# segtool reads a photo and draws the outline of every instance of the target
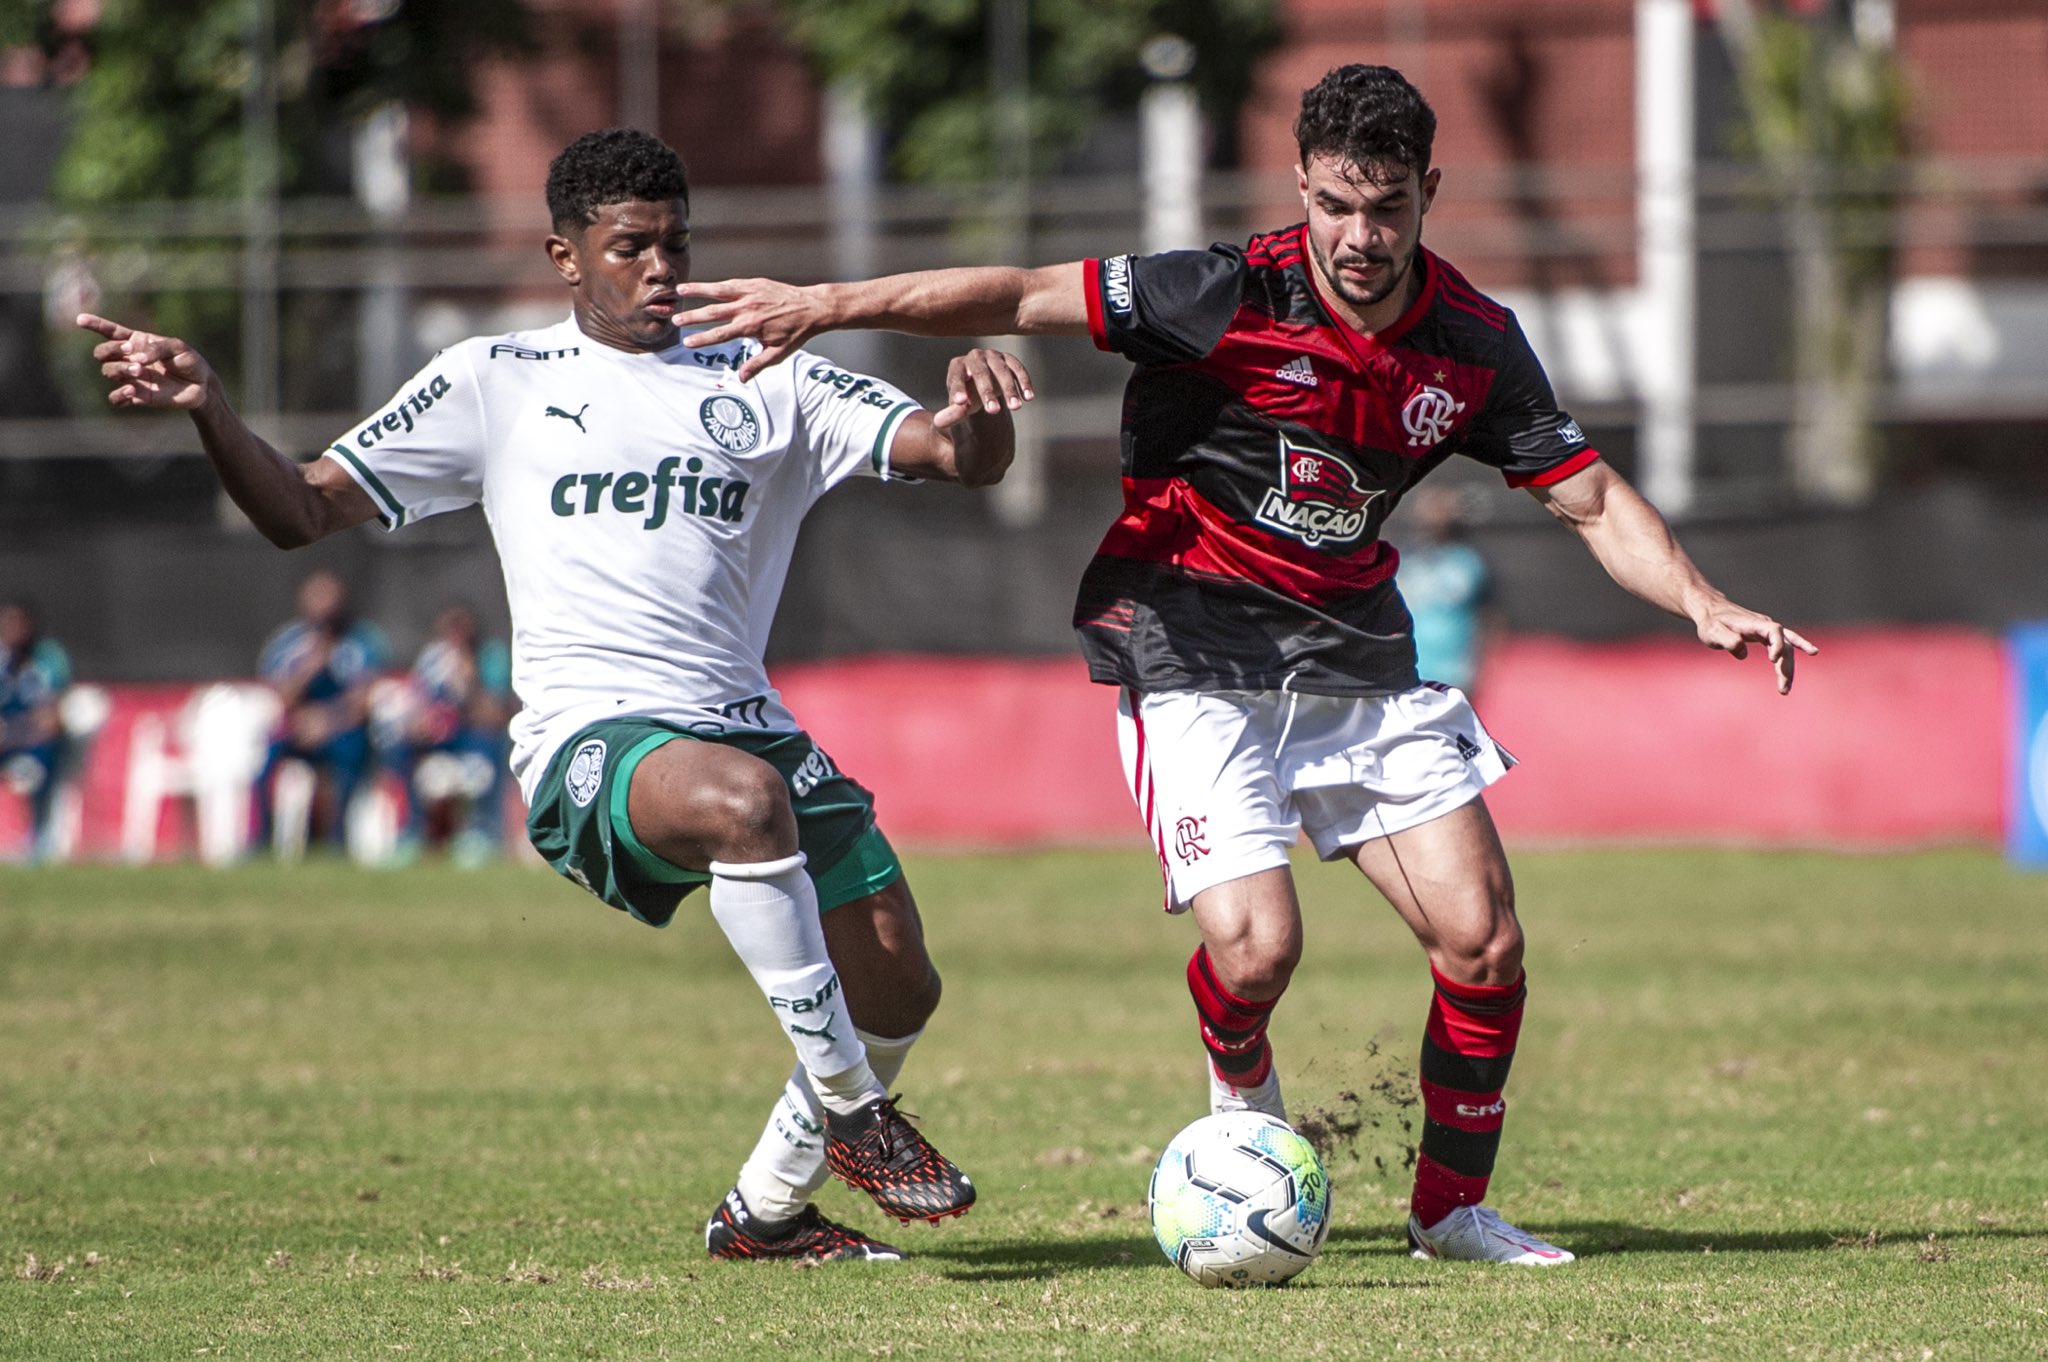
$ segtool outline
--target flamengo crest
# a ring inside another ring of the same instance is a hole
[[[1369,506],[1385,490],[1362,487],[1350,465],[1332,454],[1294,441],[1283,432],[1279,438],[1281,486],[1266,492],[1255,516],[1256,522],[1297,538],[1310,547],[1350,543],[1360,538],[1366,526]]]
[[[1401,414],[1402,423],[1409,436],[1409,447],[1431,447],[1450,434],[1454,417],[1465,408],[1465,403],[1455,399],[1443,388],[1425,385],[1412,395],[1403,406]]]

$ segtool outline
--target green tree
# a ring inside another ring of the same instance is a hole
[[[1021,169],[999,164],[991,87],[988,4],[983,0],[776,0],[791,32],[829,79],[849,81],[863,91],[891,143],[895,173],[909,180],[945,183],[1000,179]],[[1029,0],[1028,107],[1033,165],[1027,169],[1042,172],[1079,141],[1105,112],[1134,108],[1148,80],[1138,62],[1142,45],[1163,33],[1192,42],[1197,56],[1190,78],[1213,125],[1227,128],[1250,89],[1257,62],[1281,37],[1274,0]]]
[[[281,198],[350,191],[350,131],[368,113],[394,101],[454,123],[476,113],[473,73],[482,58],[533,50],[532,23],[526,0],[190,0],[172,8],[149,0],[104,0],[97,20],[83,36],[90,55],[85,75],[70,91],[71,128],[53,179],[52,198],[68,214],[65,245],[90,252],[115,240],[151,252],[147,316],[210,350],[230,373],[236,368],[236,297],[217,283],[220,253],[232,239],[152,233],[149,218],[116,212],[125,205],[163,201],[234,202],[244,191],[244,95],[260,69],[249,44],[252,21],[268,29],[276,120],[276,186]],[[55,0],[11,0],[1,31],[54,50],[71,36],[58,31]],[[334,300],[287,299],[286,335],[304,331]]]
[[[66,206],[81,207],[138,200],[236,197],[241,189],[243,93],[257,69],[245,42],[249,17],[267,13],[272,26],[279,137],[279,188],[286,195],[348,190],[346,156],[336,154],[336,138],[367,113],[391,101],[456,122],[476,113],[473,72],[483,57],[532,51],[532,23],[525,0],[356,0],[334,6],[297,0],[197,0],[170,11],[148,0],[105,0],[99,20],[87,34],[91,65],[75,91],[72,130],[56,179],[55,196]],[[48,13],[54,0],[32,0],[33,8]]]
[[[1850,505],[1866,500],[1876,488],[1880,451],[1877,417],[1887,359],[1889,288],[1909,107],[1905,77],[1890,43],[1859,32],[1837,5],[1804,20],[1723,6],[1723,30],[1737,55],[1744,122],[1737,141],[1763,168],[1784,216],[1792,288],[1795,400],[1787,452],[1794,487],[1809,500]]]

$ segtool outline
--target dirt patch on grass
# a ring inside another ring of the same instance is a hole
[[[66,1263],[61,1260],[45,1261],[33,1252],[25,1254],[23,1262],[15,1274],[21,1280],[40,1282],[54,1282],[66,1271]]]
[[[649,1277],[627,1278],[620,1275],[614,1267],[591,1265],[582,1272],[581,1284],[588,1289],[608,1291],[650,1291],[656,1289],[656,1283]]]

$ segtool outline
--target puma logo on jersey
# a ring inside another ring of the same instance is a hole
[[[570,413],[562,408],[554,406],[548,406],[545,410],[545,417],[552,417],[564,419],[573,422],[579,431],[587,434],[582,419],[583,414],[587,411],[590,404],[586,403],[575,413]]]
[[[644,515],[643,530],[661,529],[678,503],[682,515],[733,523],[741,522],[750,481],[716,476],[701,476],[705,460],[692,456],[686,461],[673,456],[661,459],[652,475],[640,471],[572,473],[564,475],[553,484],[550,507],[556,516],[594,515],[607,510],[628,515]]]

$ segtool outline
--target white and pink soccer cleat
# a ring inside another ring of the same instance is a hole
[[[1426,1230],[1411,1214],[1407,1230],[1414,1258],[1490,1262],[1529,1266],[1554,1266],[1572,1262],[1576,1255],[1506,1223],[1496,1211],[1481,1205],[1461,1206]]]

